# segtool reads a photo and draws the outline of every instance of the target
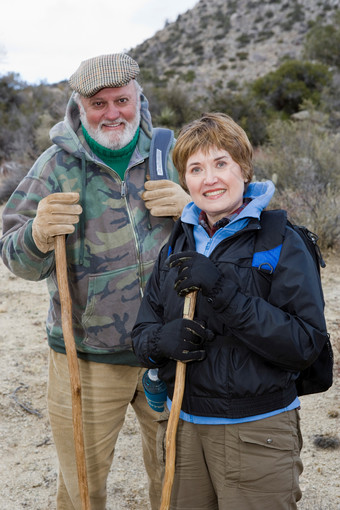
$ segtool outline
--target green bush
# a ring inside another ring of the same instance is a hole
[[[249,44],[251,42],[251,38],[248,34],[244,33],[235,39],[238,41],[239,45],[239,46],[243,46]]]
[[[237,52],[236,55],[239,59],[243,61],[248,59],[248,52]]]
[[[189,70],[184,74],[183,73],[182,78],[185,82],[190,83],[194,81],[196,76],[196,74],[194,70]]]
[[[314,64],[309,62],[294,60],[287,60],[275,71],[269,73],[253,82],[251,88],[254,94],[259,98],[265,100],[270,107],[288,114],[296,113],[304,100],[309,100],[318,105],[322,89],[331,82],[332,75],[326,66],[322,64]]]

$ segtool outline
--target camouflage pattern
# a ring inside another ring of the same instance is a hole
[[[151,119],[146,98],[142,96],[140,136],[123,183],[118,175],[91,152],[82,135],[77,107],[72,96],[68,105],[65,120],[52,128],[50,137],[55,144],[42,154],[6,204],[3,217],[3,236],[0,242],[0,249],[4,263],[14,274],[29,280],[46,279],[51,300],[47,321],[48,340],[51,347],[60,352],[64,352],[59,298],[55,268],[54,251],[44,255],[36,248],[32,236],[32,224],[39,201],[49,194],[59,192],[79,192],[83,212],[74,234],[67,236],[66,242],[69,280],[73,309],[73,326],[78,352],[96,355],[118,354],[122,351],[130,351],[132,356],[130,333],[134,324],[144,288],[160,249],[168,237],[173,225],[173,219],[153,217],[145,207],[141,197],[148,171],[148,151],[150,147],[152,128]],[[169,157],[168,166],[169,178],[178,183],[178,176]],[[113,356],[109,357],[111,362],[115,362]]]

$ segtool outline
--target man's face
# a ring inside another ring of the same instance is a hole
[[[134,82],[130,81],[127,85],[117,88],[104,88],[90,98],[81,97],[81,101],[79,106],[81,122],[90,136],[99,144],[110,149],[115,150],[125,147],[133,138],[140,122],[140,98]]]

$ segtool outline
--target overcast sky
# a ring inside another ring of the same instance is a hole
[[[53,83],[68,79],[82,61],[97,55],[117,52],[126,51],[154,35],[158,30],[163,29],[166,21],[175,21],[178,15],[183,13],[197,4],[198,0],[7,0],[2,3],[0,14],[0,76],[13,71],[20,74],[22,80],[32,84],[43,82]]]

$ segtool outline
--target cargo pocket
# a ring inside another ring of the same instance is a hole
[[[299,455],[299,441],[297,430],[293,431],[291,427],[286,427],[287,424],[283,423],[282,429],[278,428],[266,428],[264,419],[257,422],[249,423],[247,428],[240,427],[239,433],[240,449],[240,476],[239,481],[240,487],[252,491],[258,491],[264,493],[279,493],[293,491],[298,480],[298,477],[302,470],[302,464]],[[257,426],[262,422],[262,426]],[[254,428],[251,427],[253,423]]]

